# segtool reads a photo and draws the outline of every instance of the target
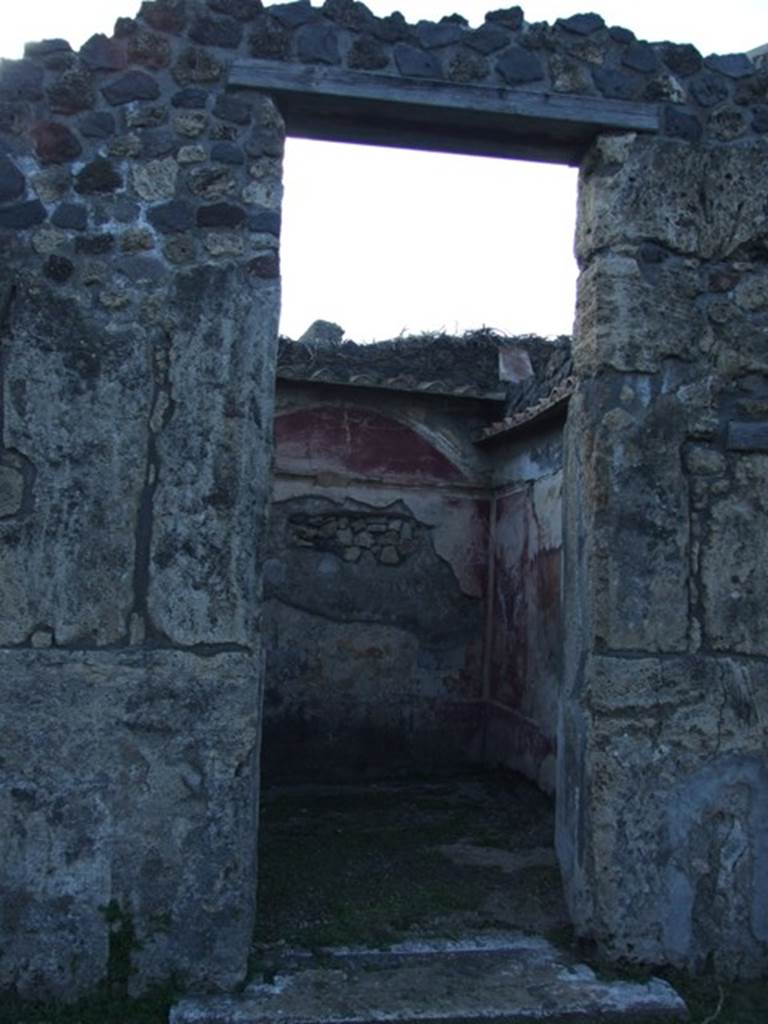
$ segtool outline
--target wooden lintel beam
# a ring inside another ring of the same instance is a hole
[[[659,113],[656,104],[611,100],[597,97],[405,79],[394,76],[256,60],[238,60],[231,67],[228,85],[234,88],[254,88],[273,93],[285,117],[289,134],[313,138],[512,157],[577,164],[586,148],[600,131],[656,132],[659,128]]]

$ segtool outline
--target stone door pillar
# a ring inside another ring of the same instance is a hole
[[[574,355],[579,384],[570,410],[566,447],[566,670],[559,728],[558,848],[575,925],[615,957],[698,966],[710,957],[723,973],[755,974],[768,966],[768,572],[768,146],[758,143],[700,146],[628,135],[600,139],[581,168],[577,251],[581,269]]]
[[[143,5],[141,23],[123,21],[115,38],[95,37],[75,56],[61,40],[32,46],[26,59],[0,68],[0,736],[0,989],[72,997],[107,982],[137,991],[172,977],[190,989],[230,989],[244,977],[255,912],[262,653],[260,635],[261,546],[268,507],[279,294],[278,247],[283,124],[269,98],[227,93],[223,50],[194,47],[182,36],[183,4]]]

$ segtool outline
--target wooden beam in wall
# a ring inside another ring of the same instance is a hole
[[[254,88],[274,94],[286,122],[289,136],[513,158],[579,165],[586,149],[598,134],[608,131],[658,132],[659,116],[657,104],[546,92],[531,92],[493,87],[405,79],[393,76],[259,60],[238,60],[232,65],[228,85],[234,88]]]

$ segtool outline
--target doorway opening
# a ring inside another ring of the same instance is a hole
[[[366,945],[511,928],[551,933],[568,924],[554,854],[555,727],[562,654],[561,576],[562,434],[570,383],[570,342],[565,333],[546,338],[516,328],[515,315],[483,317],[471,327],[457,306],[445,313],[456,284],[443,288],[443,312],[434,331],[421,331],[424,313],[407,312],[392,289],[393,242],[369,222],[347,252],[380,297],[363,300],[386,325],[354,328],[363,337],[345,341],[333,323],[360,324],[353,306],[343,307],[344,294],[361,292],[338,260],[311,249],[319,237],[324,248],[330,230],[316,223],[303,244],[292,240],[291,174],[288,166],[284,223],[284,319],[278,367],[272,514],[265,568],[264,631],[267,655],[263,727],[261,851],[257,949],[268,960],[277,941],[298,947]],[[482,291],[481,250],[501,265],[530,230],[490,219],[462,164],[464,194],[444,209],[441,246],[449,235],[465,292]],[[339,288],[321,288],[323,323],[299,337],[308,313],[296,314],[291,281],[291,245],[316,268],[331,264]],[[393,233],[403,253],[418,247],[423,280],[431,270],[422,231],[406,218]],[[485,222],[486,242],[462,241],[461,222]],[[514,314],[515,296],[535,290],[513,273],[505,307]],[[552,277],[536,282],[541,307],[552,310]],[[370,203],[387,188],[366,176],[363,198]],[[382,242],[384,264],[364,263]],[[573,270],[566,303],[573,309]]]

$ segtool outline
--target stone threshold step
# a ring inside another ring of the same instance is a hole
[[[460,940],[432,940],[402,943],[379,950],[351,948],[327,949],[316,955],[301,950],[281,953],[282,965],[270,979],[253,982],[239,995],[186,998],[173,1006],[169,1024],[457,1024],[499,1022],[505,1024],[539,1021],[557,1024],[573,1021],[618,1022],[623,1020],[667,1022],[688,1020],[686,1005],[669,984],[655,977],[646,983],[600,980],[589,966],[577,963],[544,939],[514,932]]]

